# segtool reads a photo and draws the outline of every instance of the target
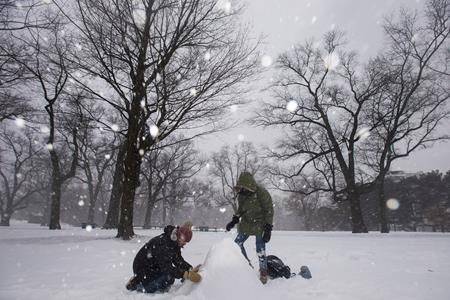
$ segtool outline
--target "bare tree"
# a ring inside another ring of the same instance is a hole
[[[87,221],[88,224],[94,224],[95,208],[100,192],[105,191],[104,182],[107,170],[112,166],[116,150],[118,147],[114,138],[109,137],[102,132],[93,127],[93,119],[91,122],[87,121],[80,125],[79,142],[79,157],[78,164],[84,175],[77,178],[88,185],[89,207]]]
[[[121,199],[121,212],[117,237],[128,239],[134,235],[132,226],[134,197],[138,183],[141,160],[140,152],[149,150],[157,141],[161,141],[177,129],[189,127],[198,127],[206,122],[214,126],[213,120],[232,102],[232,96],[242,92],[237,85],[253,74],[253,60],[249,59],[256,48],[247,46],[248,35],[246,30],[239,28],[235,21],[236,13],[228,13],[216,7],[216,0],[156,1],[146,0],[138,3],[130,0],[117,2],[106,0],[99,1],[77,0],[76,17],[65,13],[79,30],[81,51],[74,56],[74,60],[87,75],[103,80],[113,92],[111,97],[104,97],[97,91],[97,96],[118,111],[124,120],[125,128],[120,128],[125,138],[124,144],[125,148],[123,178],[124,184]],[[86,89],[94,91],[96,88],[83,81]],[[59,6],[63,12],[70,11],[59,2]],[[199,59],[198,54],[202,54],[206,60]]]
[[[11,55],[14,60],[25,68],[32,75],[36,90],[45,102],[45,109],[48,119],[49,136],[47,142],[47,148],[49,152],[52,168],[51,209],[49,229],[60,229],[60,209],[61,189],[64,182],[75,176],[78,157],[77,130],[77,123],[82,121],[81,109],[78,104],[83,96],[79,92],[73,91],[74,95],[68,94],[68,73],[72,71],[66,60],[67,51],[71,46],[71,37],[65,34],[63,24],[55,21],[51,27],[43,29],[37,28],[27,28],[27,34],[14,36],[20,42],[25,52],[19,57]],[[71,134],[71,141],[67,140],[64,136],[60,138],[64,145],[73,144],[71,167],[65,173],[61,168],[61,164],[57,140],[57,130],[63,128],[57,122],[57,111],[61,113],[61,106],[66,113],[62,119]],[[64,99],[69,103],[63,108],[65,104],[59,103]],[[25,55],[32,59],[20,59]]]
[[[236,145],[232,148],[229,146],[222,147],[220,151],[212,154],[211,161],[210,172],[219,183],[221,192],[221,196],[218,200],[218,205],[225,206],[230,205],[235,213],[237,210],[237,195],[234,189],[241,172],[247,171],[254,175],[260,175],[259,173],[264,167],[263,161],[262,161],[252,143],[247,142],[243,142]]]
[[[384,29],[389,45],[388,49],[374,60],[374,65],[389,78],[389,82],[385,85],[382,95],[366,111],[368,126],[372,124],[380,124],[371,130],[371,137],[365,145],[367,166],[377,175],[375,180],[377,189],[381,232],[385,233],[389,232],[384,191],[384,185],[385,179],[394,161],[408,156],[417,149],[429,147],[436,142],[449,139],[449,134],[439,134],[437,128],[449,118],[448,100],[450,95],[448,85],[450,77],[444,68],[448,66],[449,32],[450,2],[445,0],[433,0],[426,3],[424,23],[414,12],[403,10],[398,18],[391,17],[386,19]]]
[[[38,183],[40,178],[36,176],[37,172],[35,161],[37,154],[42,149],[37,149],[30,132],[22,133],[9,130],[2,126],[0,134],[0,175],[2,182],[0,186],[0,212],[1,220],[0,225],[5,226],[9,226],[11,216],[17,211],[26,208],[33,195],[41,190],[41,186]]]

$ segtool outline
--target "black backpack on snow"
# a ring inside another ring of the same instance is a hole
[[[291,277],[291,271],[289,267],[290,266],[285,265],[281,259],[274,255],[270,255],[266,257],[268,258],[267,259],[268,275],[272,278],[276,278],[283,277],[287,278],[287,279]]]

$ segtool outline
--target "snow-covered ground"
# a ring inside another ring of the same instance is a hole
[[[168,293],[152,295],[126,291],[124,285],[132,274],[132,262],[135,254],[146,241],[161,232],[153,230],[136,230],[138,237],[128,242],[114,239],[115,231],[96,229],[89,232],[81,229],[66,226],[60,231],[50,231],[43,227],[14,221],[11,227],[0,227],[0,299],[156,299],[203,299],[207,300],[234,299],[297,299],[338,299],[353,300],[387,299],[404,300],[408,299],[439,300],[450,300],[450,235],[437,233],[403,233],[355,235],[348,233],[294,232],[274,232],[273,237],[267,248],[267,253],[279,256],[296,272],[304,264],[309,266],[314,277],[309,281],[298,276],[291,279],[275,279],[264,286],[259,283],[256,271],[249,268],[232,241],[236,233],[212,232],[194,232],[193,240],[184,248],[183,257],[192,264],[205,263],[202,269],[203,281],[196,285],[188,282],[181,284],[178,280]],[[257,264],[253,237],[245,244],[254,264]]]

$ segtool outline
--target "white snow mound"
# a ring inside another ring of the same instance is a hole
[[[211,247],[206,257],[205,262],[200,270],[202,277],[202,281],[198,284],[194,284],[190,282],[186,282],[179,290],[174,293],[178,296],[189,296],[195,299],[213,299],[217,300],[224,299],[267,299],[268,295],[268,291],[259,280],[257,270],[252,269],[242,254],[237,244],[230,238],[226,238]]]

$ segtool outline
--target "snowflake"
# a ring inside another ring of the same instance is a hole
[[[50,151],[52,151],[54,148],[52,143],[48,143],[46,146],[46,148]]]
[[[211,54],[209,51],[204,54],[204,58],[207,62],[208,61],[211,59]]]
[[[192,96],[196,96],[197,94],[197,90],[195,88],[191,88],[190,91],[190,95]]]
[[[241,141],[242,141],[246,138],[245,137],[243,134],[239,134],[238,136],[238,140]]]
[[[111,127],[111,129],[115,132],[119,131],[119,126],[116,124],[112,124]]]
[[[360,140],[364,140],[368,137],[370,136],[370,128],[366,127],[362,127],[364,128],[359,129],[357,132],[355,137],[358,138],[359,136]]]
[[[22,118],[17,118],[16,117],[15,122],[17,126],[17,127],[21,128],[25,127],[25,120]]]
[[[268,55],[263,55],[261,59],[261,63],[263,67],[269,67],[272,63],[272,57]]]
[[[87,225],[86,227],[86,231],[89,232],[91,232],[93,228],[92,227],[91,225]]]
[[[111,157],[111,155],[109,154],[105,154],[104,158],[105,156],[105,159],[110,159]]]
[[[144,149],[139,149],[139,154],[140,156],[144,156],[145,152]]]
[[[226,208],[223,207],[218,210],[222,213],[225,213],[226,212]]]
[[[332,52],[333,53],[330,53],[323,58],[325,68],[330,69],[328,70],[333,70],[339,65],[340,61],[339,57],[336,53]]]
[[[150,128],[150,135],[154,138],[156,138],[159,134],[159,128],[155,125],[151,125]]]
[[[287,103],[286,108],[289,112],[293,113],[297,110],[298,106],[298,103],[294,100],[292,100]]]
[[[231,112],[236,112],[238,110],[238,106],[236,105],[231,105],[230,108]]]
[[[40,130],[42,134],[43,133],[46,134],[50,132],[50,131],[49,127],[45,126],[41,126]]]
[[[386,206],[391,210],[397,210],[399,208],[400,204],[398,200],[394,198],[393,198],[386,200]]]
[[[317,21],[317,17],[315,16],[313,16],[311,22],[311,24],[313,24]]]
[[[226,13],[229,14],[231,11],[231,2],[226,0],[219,0],[217,3],[217,7],[222,10]]]

